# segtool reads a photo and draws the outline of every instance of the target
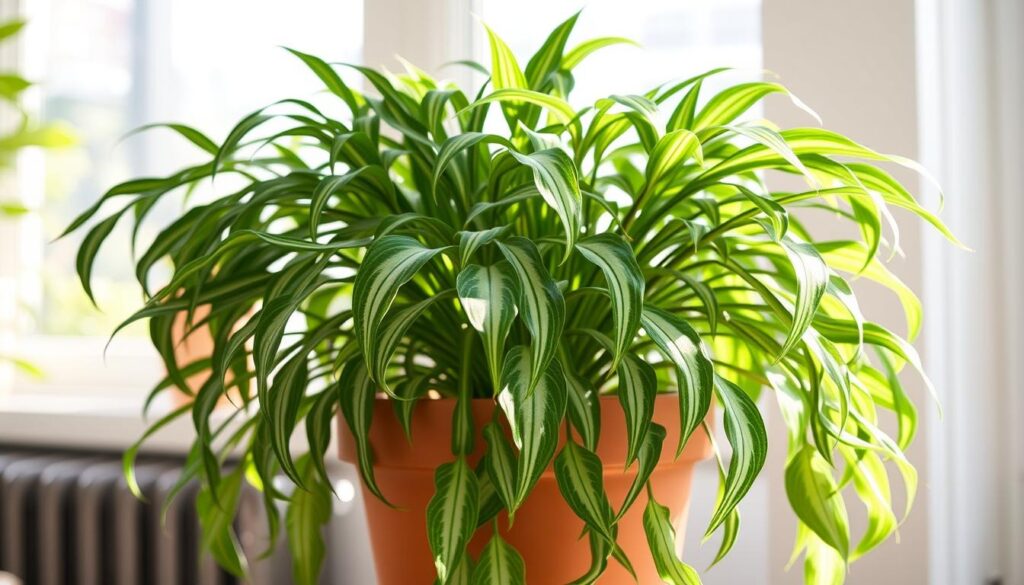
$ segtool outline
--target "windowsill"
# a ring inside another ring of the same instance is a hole
[[[141,416],[142,396],[113,396],[58,394],[15,394],[0,397],[0,444],[77,449],[123,451],[140,438],[147,428],[147,423]],[[146,440],[145,451],[160,453],[185,453],[190,446],[194,433],[190,417],[184,416],[174,421]],[[150,422],[167,409],[154,406]]]

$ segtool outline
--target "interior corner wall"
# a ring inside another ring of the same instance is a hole
[[[819,114],[825,127],[842,133],[876,150],[915,158],[919,155],[914,0],[861,0],[853,3],[834,0],[763,0],[764,67],[781,78],[781,82]],[[847,582],[851,585],[881,583],[924,585],[929,582],[928,569],[929,517],[926,503],[929,478],[927,465],[928,417],[924,414],[931,405],[920,384],[909,376],[905,379],[921,410],[922,427],[909,455],[920,472],[919,502],[908,521],[900,528],[900,543],[893,539],[852,565]],[[783,569],[790,556],[795,532],[795,522],[784,491],[785,434],[779,428],[781,420],[769,418],[774,448],[770,448],[768,467],[770,538],[769,568],[771,585],[802,584],[802,567],[797,565],[787,572]],[[889,265],[912,289],[920,291],[923,283],[919,221],[900,213],[901,245],[907,259],[896,259]],[[878,290],[857,290],[865,317],[902,330],[903,317],[898,304]],[[784,127],[805,126],[815,123],[784,98],[767,102],[765,116]],[[919,185],[914,173],[894,172],[913,192]],[[853,517],[863,514],[859,503],[854,497],[846,502]],[[828,235],[830,217],[812,228],[815,233]],[[898,476],[893,478],[894,495],[902,489]]]

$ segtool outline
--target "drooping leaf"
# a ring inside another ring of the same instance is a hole
[[[202,534],[200,548],[211,555],[219,565],[236,577],[245,578],[248,572],[248,563],[234,530],[233,523],[239,500],[243,477],[243,467],[239,467],[234,471],[226,475],[216,487],[217,494],[212,494],[210,486],[202,486],[196,500],[196,509]]]
[[[575,514],[583,520],[589,530],[593,531],[610,543],[614,542],[613,525],[615,521],[614,514],[604,488],[602,463],[596,454],[568,438],[554,465],[555,475],[561,494]]]
[[[643,309],[642,324],[645,331],[666,358],[675,365],[679,382],[680,404],[680,440],[677,447],[677,456],[681,453],[689,437],[705,417],[710,406],[714,382],[714,373],[712,364],[705,351],[698,335],[688,323],[666,311],[647,305]]]
[[[465,554],[465,548],[476,527],[479,490],[477,476],[462,457],[452,462],[441,465],[437,470],[435,476],[435,493],[427,506],[427,516],[428,538],[439,580],[442,585],[447,585],[455,569]]]
[[[565,302],[563,296],[541,260],[540,253],[532,241],[519,237],[514,237],[504,242],[498,242],[500,250],[516,274],[517,304],[521,316],[531,334],[530,356],[533,369],[528,382],[528,390],[532,391],[544,375],[555,354],[565,319]]]
[[[797,294],[795,302],[791,327],[779,356],[784,356],[796,346],[812,321],[829,282],[828,268],[823,259],[811,245],[786,238],[782,240],[782,244],[791,262],[797,278]]]
[[[798,518],[824,542],[836,550],[844,559],[849,556],[849,529],[845,506],[829,465],[818,453],[814,447],[807,445],[787,464],[785,478],[786,492],[792,507]]]
[[[580,434],[583,445],[592,451],[596,450],[600,432],[601,421],[600,408],[600,399],[596,390],[589,384],[570,371],[565,371],[568,400],[567,412],[572,425]]]
[[[355,330],[368,368],[373,371],[373,360],[379,344],[378,330],[400,287],[411,279],[422,267],[441,250],[428,248],[409,236],[389,235],[376,240],[369,248],[354,282],[352,297]]]
[[[643,522],[646,535],[653,559],[659,575],[663,582],[673,585],[700,585],[700,578],[694,569],[680,560],[676,552],[676,535],[669,514],[669,509],[661,505],[649,493],[649,499],[644,513]]]
[[[504,344],[516,315],[516,289],[515,277],[508,263],[503,262],[486,267],[475,265],[466,266],[457,276],[457,287],[460,301],[472,327],[481,334],[493,388],[499,389],[500,377],[504,352]]]
[[[375,496],[384,502],[388,503],[376,483],[374,472],[372,451],[369,442],[369,433],[372,421],[375,396],[375,388],[363,362],[358,358],[350,361],[339,376],[338,392],[341,410],[356,443],[360,473],[365,484]]]
[[[710,521],[706,534],[710,534],[728,518],[732,511],[749,490],[764,464],[767,453],[768,441],[764,423],[755,404],[740,388],[733,383],[717,377],[715,386],[723,407],[725,432],[732,450],[723,494]]]
[[[501,390],[498,401],[510,425],[514,441],[519,450],[519,457],[517,463],[515,505],[510,508],[510,512],[518,509],[553,458],[557,445],[559,428],[566,409],[567,396],[564,375],[558,362],[553,360],[545,370],[541,378],[531,391],[529,385],[530,375],[533,370],[531,356],[517,345],[506,357],[501,379]]]
[[[582,222],[582,200],[576,166],[564,151],[557,149],[549,149],[524,155],[514,151],[510,151],[516,160],[532,169],[536,186],[545,202],[553,208],[562,222],[566,237],[566,244],[563,260],[568,258],[580,233]]]
[[[631,465],[636,458],[652,422],[658,382],[655,369],[645,362],[631,355],[626,355],[619,364],[618,371],[619,386],[618,397],[626,418],[627,440],[626,466]]]
[[[509,511],[510,523],[513,521],[518,481],[517,476],[517,460],[503,433],[497,423],[493,422],[485,426],[483,432],[487,447],[484,463],[488,477],[505,506]]]
[[[300,467],[305,479],[305,488],[296,488],[291,498],[287,513],[286,526],[290,553],[293,560],[293,577],[296,585],[314,585],[318,583],[326,551],[322,533],[323,528],[332,516],[332,495],[330,489],[319,481],[315,467],[309,456]]]
[[[659,462],[666,433],[665,428],[656,423],[652,423],[649,430],[644,437],[643,442],[639,449],[637,459],[638,464],[635,477],[616,516],[616,521],[620,520],[630,508],[647,484],[649,478]]]
[[[611,301],[616,330],[613,360],[611,368],[616,370],[620,360],[632,342],[640,325],[645,287],[645,281],[632,249],[623,239],[611,234],[600,234],[583,239],[577,245],[577,249],[591,262],[600,268],[604,274]]]

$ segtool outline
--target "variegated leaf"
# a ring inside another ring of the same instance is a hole
[[[711,403],[714,375],[712,363],[708,357],[699,336],[691,326],[680,318],[666,311],[647,305],[642,316],[642,324],[645,331],[666,358],[676,366],[680,397],[680,438],[677,448],[677,456],[681,453],[689,437],[706,416]]]
[[[601,419],[600,410],[600,398],[595,388],[570,371],[565,370],[568,399],[568,416],[573,426],[580,434],[583,444],[592,451],[596,450],[600,434]]]
[[[609,542],[614,542],[613,526],[614,522],[614,514],[604,488],[603,475],[603,465],[598,456],[569,438],[554,463],[555,475],[561,494],[572,510],[586,523],[587,527]]]
[[[516,315],[516,286],[515,275],[507,262],[502,262],[486,267],[475,265],[466,265],[457,277],[457,288],[461,304],[472,327],[480,333],[482,339],[493,388],[498,391],[505,341]]]
[[[388,235],[376,240],[370,245],[354,281],[352,300],[355,331],[368,367],[372,373],[379,344],[379,328],[401,286],[413,278],[420,268],[442,250],[427,248],[414,238],[398,235]]]
[[[562,293],[546,269],[536,246],[532,241],[518,236],[497,244],[516,274],[516,283],[519,311],[531,335],[531,362],[534,368],[529,378],[528,388],[532,391],[533,387],[537,385],[554,357],[565,319],[565,302]]]
[[[577,248],[585,258],[600,268],[604,274],[612,304],[612,310],[616,329],[615,334],[612,369],[616,369],[620,360],[631,344],[639,327],[642,313],[645,288],[645,280],[631,247],[624,239],[612,234],[600,234],[583,239],[577,244]]]
[[[806,445],[787,463],[785,477],[786,493],[793,509],[800,521],[814,532],[820,539],[838,552],[845,559],[849,554],[849,527],[845,505],[829,464],[821,457],[813,446]]]
[[[534,485],[553,458],[557,446],[559,429],[565,412],[567,399],[564,375],[558,362],[553,360],[531,392],[528,381],[533,370],[530,355],[517,345],[506,357],[501,378],[501,392],[497,398],[512,428],[513,439],[519,449],[515,502],[510,511],[517,509],[526,498]]]
[[[496,531],[486,546],[473,572],[472,579],[472,585],[525,585],[526,568],[522,558],[512,545],[503,540]]]
[[[727,438],[732,448],[732,453],[722,496],[717,505],[706,533],[710,534],[725,521],[742,498],[746,495],[763,466],[767,455],[767,435],[763,420],[754,402],[735,383],[717,377],[715,386],[724,411],[724,424]]]
[[[660,505],[651,494],[642,519],[651,553],[659,575],[663,582],[673,585],[700,585],[701,581],[696,571],[678,558],[676,551],[676,535],[667,507]]]
[[[508,226],[498,226],[498,227],[477,231],[463,231],[459,233],[459,250],[460,264],[464,268],[469,266],[472,255],[481,247],[497,239],[505,234],[509,230]]]
[[[373,377],[378,383],[381,389],[391,396],[396,397],[387,383],[386,378],[386,372],[391,360],[401,341],[412,324],[419,318],[421,314],[435,302],[451,297],[454,291],[449,290],[437,294],[388,316],[381,325],[377,335],[377,341],[376,350],[371,359]]]
[[[703,154],[700,141],[695,134],[687,130],[678,130],[668,133],[659,139],[652,152],[646,167],[646,180],[649,188],[654,188],[662,181],[672,177],[682,166],[688,158],[692,157],[698,164],[703,165]]]
[[[475,530],[477,521],[479,489],[477,476],[461,456],[453,462],[443,464],[435,472],[435,493],[428,504],[427,517],[428,541],[433,555],[439,582],[443,585],[448,584],[456,568],[464,556],[466,545]]]
[[[652,423],[642,442],[637,457],[638,463],[635,477],[616,516],[616,522],[623,517],[635,501],[645,487],[650,476],[659,462],[666,433],[665,428],[656,423]]]
[[[487,444],[487,449],[484,464],[487,474],[497,493],[508,510],[510,523],[513,521],[516,500],[517,478],[517,463],[516,458],[502,431],[496,422],[490,422],[484,428],[484,437]]]
[[[349,361],[339,377],[338,390],[342,413],[356,443],[359,467],[364,483],[377,498],[389,504],[377,485],[374,474],[372,454],[369,443],[369,433],[372,421],[375,398],[375,387],[368,374],[363,360],[357,358]]]
[[[520,163],[532,169],[536,186],[545,202],[555,210],[563,225],[566,236],[566,245],[563,260],[568,258],[580,233],[582,224],[582,199],[576,165],[562,149],[548,149],[524,155],[514,151],[509,151]]]
[[[784,238],[781,242],[792,264],[796,276],[797,292],[790,330],[778,358],[784,356],[798,344],[812,321],[829,283],[829,268],[812,245],[789,238]]]
[[[626,418],[627,440],[627,449],[626,466],[630,465],[635,460],[653,419],[655,400],[658,382],[656,373],[650,365],[632,355],[625,355],[617,370],[619,382],[618,396]]]

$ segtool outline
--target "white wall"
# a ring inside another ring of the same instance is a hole
[[[877,150],[915,158],[919,156],[915,47],[915,14],[912,0],[862,0],[854,3],[831,0],[764,0],[764,67],[780,76],[781,82],[821,115],[825,127],[842,133]],[[886,583],[918,585],[927,584],[929,514],[924,504],[929,482],[926,446],[929,438],[926,411],[933,408],[917,380],[907,375],[906,382],[926,421],[909,455],[922,475],[919,504],[900,532],[901,543],[892,539],[850,567],[849,585]],[[767,465],[769,496],[769,572],[771,585],[802,583],[802,566],[795,566],[787,574],[783,569],[791,554],[795,525],[783,487],[784,440],[777,413],[771,412],[776,429]],[[894,260],[890,267],[912,288],[919,291],[923,285],[919,223],[905,214],[896,214],[901,223],[901,245],[908,258]],[[883,292],[855,284],[865,316],[902,332],[903,317],[896,302]],[[783,98],[768,102],[765,116],[785,127],[815,124]],[[914,174],[890,169],[915,192],[920,183]],[[824,237],[833,236],[829,217],[813,227]],[[862,513],[856,498],[847,501],[852,517]],[[894,493],[902,488],[894,477]]]

